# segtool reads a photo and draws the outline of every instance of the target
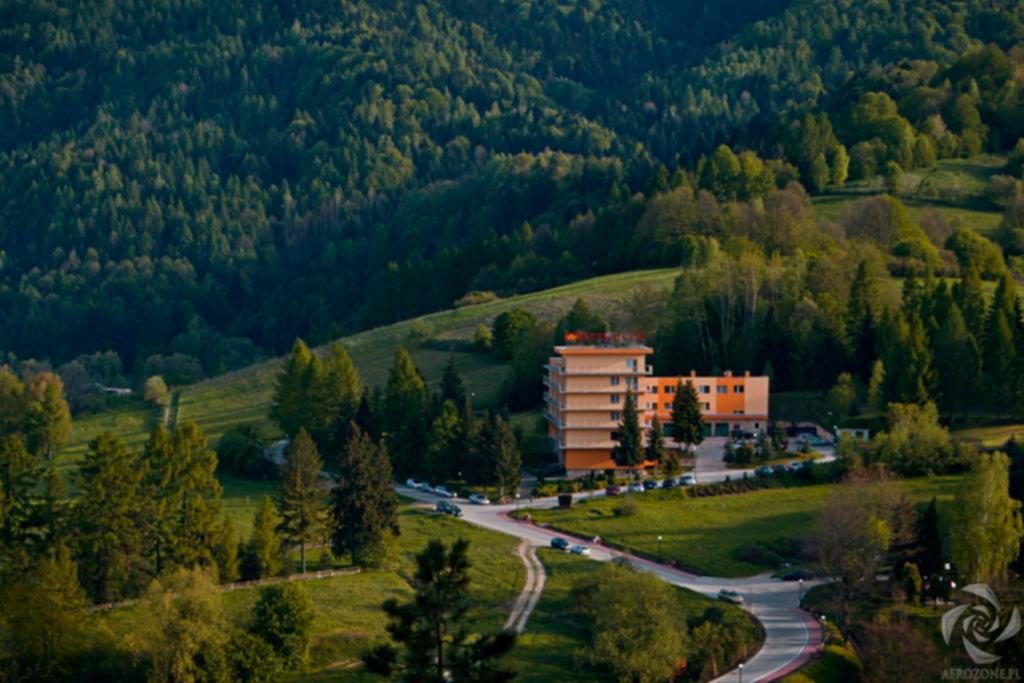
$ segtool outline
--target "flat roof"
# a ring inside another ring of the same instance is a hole
[[[610,344],[606,345],[598,345],[588,344],[586,345],[565,345],[555,346],[554,349],[559,355],[574,355],[628,354],[645,353],[653,353],[654,349],[648,346],[642,344],[628,345],[627,346]]]

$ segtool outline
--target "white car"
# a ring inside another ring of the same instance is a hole
[[[643,493],[644,489],[642,484],[638,482],[635,482],[628,487],[629,492],[636,493]]]
[[[434,493],[439,496],[447,498],[456,498],[456,493],[449,491],[444,485],[439,485],[434,488]]]
[[[573,554],[585,556],[590,556],[591,552],[590,548],[582,545],[575,545],[570,548],[570,552]]]
[[[419,484],[419,490],[425,493],[434,493],[435,491],[433,487],[428,483],[424,482]]]
[[[695,485],[697,482],[693,475],[684,475],[680,481],[683,486]]]
[[[421,484],[413,478],[409,478],[405,483],[407,487],[415,490],[420,488]]]
[[[490,505],[490,500],[486,497],[480,494],[471,494],[468,499],[471,503],[479,505]]]

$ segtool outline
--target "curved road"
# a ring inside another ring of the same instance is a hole
[[[736,590],[744,596],[744,607],[764,626],[765,640],[760,650],[744,664],[742,680],[752,683],[777,680],[801,667],[818,648],[821,641],[821,627],[811,614],[799,608],[799,584],[772,578],[768,573],[746,578],[724,578],[696,575],[624,553],[581,539],[573,539],[578,543],[590,548],[590,558],[597,561],[608,561],[616,557],[625,557],[637,568],[654,574],[671,584],[714,598],[723,587]],[[464,520],[476,525],[519,538],[531,546],[549,546],[552,537],[568,535],[516,520],[508,515],[517,505],[474,505],[460,499]],[[424,502],[434,503],[439,497],[404,486],[395,486],[402,495]],[[704,472],[700,479],[704,483],[723,480],[726,475],[736,478],[743,475],[743,471],[731,470],[716,472]],[[521,631],[532,608],[531,604],[524,614],[518,600],[511,621]],[[531,507],[545,508],[557,506],[557,497],[533,500]],[[717,678],[713,683],[739,680],[739,671],[733,670]],[[535,604],[541,590],[531,588],[529,571],[525,594],[530,594]],[[573,495],[575,500],[603,496],[603,492],[586,492]],[[805,591],[825,581],[816,580],[804,583]],[[831,453],[826,452],[820,462],[831,459]]]

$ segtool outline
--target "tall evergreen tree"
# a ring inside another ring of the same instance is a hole
[[[648,437],[648,441],[646,449],[646,459],[657,464],[658,468],[662,468],[665,452],[664,434],[662,424],[656,413],[652,419]]]
[[[1013,374],[1016,366],[1016,351],[1011,329],[1003,310],[994,306],[987,326],[982,351],[982,365],[984,381],[990,409],[998,413],[1003,413],[1011,407]]]
[[[400,476],[418,474],[426,444],[427,418],[427,396],[424,382],[405,349],[400,347],[395,354],[386,389],[385,400],[385,424],[387,432],[387,445],[395,471]]]
[[[0,552],[0,570],[15,570],[35,557],[44,540],[44,530],[40,525],[36,493],[40,485],[40,469],[36,458],[29,452],[20,436],[8,434],[0,443]]]
[[[678,382],[673,399],[671,414],[672,436],[676,442],[687,447],[699,445],[704,440],[704,427],[701,415],[700,400],[695,386],[692,381],[688,380],[684,383]]]
[[[79,471],[78,484],[79,493],[75,513],[79,528],[79,570],[84,588],[95,601],[103,602],[129,597],[138,593],[146,582],[142,528],[144,506],[141,486],[144,468],[138,454],[132,451],[112,432],[104,432],[91,441]]]
[[[977,342],[968,330],[959,308],[955,303],[951,303],[935,335],[934,343],[939,392],[939,402],[945,412],[952,417],[955,412],[964,413],[977,401],[981,367],[981,360]]]
[[[452,444],[451,455],[456,473],[469,482],[477,484],[483,483],[486,477],[480,452],[480,444],[482,427],[481,421],[477,419],[471,401],[467,398],[460,407],[460,415],[458,436]]]
[[[442,481],[456,475],[458,471],[456,440],[460,438],[460,419],[459,412],[452,400],[445,400],[433,421],[427,439],[426,463],[422,472],[433,481]]]
[[[863,260],[859,263],[850,291],[845,320],[845,333],[854,367],[860,377],[867,378],[875,357],[875,318],[873,313],[877,297],[877,284],[869,272],[867,262]]]
[[[977,338],[981,337],[985,321],[987,307],[985,293],[979,272],[975,264],[971,261],[966,268],[960,281],[954,288],[954,297],[960,309],[969,331]]]
[[[457,406],[462,405],[466,398],[466,393],[464,385],[457,368],[454,354],[450,354],[441,376],[441,392],[440,397],[442,402],[446,401],[450,401]]]
[[[401,604],[392,597],[382,606],[389,618],[387,629],[393,642],[376,647],[363,657],[370,671],[388,676],[398,675],[400,679],[409,682],[439,683],[446,681],[502,683],[514,679],[514,672],[500,667],[497,661],[512,649],[516,636],[510,632],[475,636],[470,633],[468,619],[470,607],[468,541],[459,538],[449,549],[441,541],[431,540],[425,549],[417,555],[414,579],[417,594],[409,602]]]
[[[171,509],[170,513],[177,521],[173,529],[173,542],[172,551],[175,563],[181,566],[190,567],[200,564],[208,567],[214,564],[213,550],[217,545],[220,532],[220,522],[223,512],[221,499],[222,488],[215,475],[217,464],[217,454],[209,448],[205,437],[195,423],[189,421],[175,428],[171,436],[171,447],[179,470],[179,480],[172,485],[180,492],[176,509]]]
[[[285,360],[278,375],[270,413],[271,417],[284,433],[289,436],[294,436],[300,427],[307,423],[309,407],[308,401],[313,380],[313,355],[302,339],[296,339],[289,355]]]
[[[285,543],[299,546],[301,571],[306,572],[306,545],[323,537],[326,510],[324,504],[329,492],[319,477],[324,465],[315,443],[305,429],[301,428],[286,452],[286,460],[282,470],[282,485],[279,505],[281,520],[280,532]]]
[[[640,425],[635,393],[627,391],[618,432],[617,444],[612,453],[612,459],[618,465],[632,470],[644,462],[643,432]]]
[[[142,451],[143,479],[143,512],[145,523],[142,529],[144,546],[149,557],[153,574],[160,575],[174,560],[174,548],[176,541],[178,517],[175,512],[181,508],[181,480],[182,464],[178,461],[170,436],[159,423],[151,433]]]
[[[240,574],[239,541],[233,524],[229,516],[225,516],[221,523],[217,545],[214,550],[219,579],[225,583],[237,580]]]
[[[359,428],[376,440],[381,438],[380,399],[379,392],[364,385],[354,422]],[[350,435],[349,430],[350,425],[339,426],[338,434],[344,436],[344,440],[338,443],[346,443]]]
[[[399,534],[397,515],[398,500],[392,488],[392,470],[386,450],[357,427],[353,427],[349,443],[339,458],[339,467],[331,498],[333,527],[331,541],[335,555],[351,554],[357,564],[378,564],[386,555],[390,541]]]
[[[943,567],[943,538],[939,525],[939,518],[937,510],[935,497],[933,497],[928,506],[919,518],[917,538],[919,550],[917,562],[920,569],[927,575],[938,573]]]
[[[347,435],[343,432],[355,417],[359,408],[362,392],[362,381],[345,347],[340,342],[334,342],[330,346],[317,374],[314,378],[310,399],[313,405],[307,431],[321,450],[328,449],[338,453],[347,441]]]
[[[498,487],[499,497],[505,498],[506,493],[514,494],[518,489],[521,482],[521,459],[515,437],[509,424],[501,415],[494,414],[485,426],[481,441],[481,448],[486,451],[484,457],[489,464],[490,474],[486,483],[492,483]]]
[[[28,395],[32,400],[30,411],[29,447],[32,451],[43,455],[48,459],[52,459],[55,450],[65,443],[71,434],[72,420],[70,409],[64,395],[64,385],[59,375],[49,372],[44,372],[34,376],[27,388]]]
[[[283,556],[279,532],[280,520],[270,496],[263,496],[260,506],[255,514],[251,536],[244,549],[241,560],[241,572],[244,579],[260,579],[280,574],[283,566]]]

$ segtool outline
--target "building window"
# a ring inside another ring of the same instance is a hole
[[[728,387],[723,385],[721,385],[716,387],[716,393],[719,394],[726,394],[728,391]]]
[[[705,411],[709,411],[710,409],[710,403],[706,402],[705,402],[702,404],[704,412]]]
[[[626,364],[627,362],[627,367],[634,371],[637,369],[638,361],[635,359],[627,359]]]
[[[744,386],[742,385],[737,385],[733,387],[733,393],[736,394],[743,394],[744,392]]]
[[[741,410],[734,410],[733,413],[735,415],[743,415],[745,411]]]
[[[634,377],[630,377],[628,378],[627,379],[627,385],[633,389],[635,390],[637,388],[638,384],[638,379]]]
[[[700,393],[703,394],[709,394],[710,392],[710,386],[708,385],[701,385],[700,388]]]
[[[664,410],[671,410],[671,403],[664,403]]]
[[[612,376],[614,377],[611,377],[611,386],[619,386],[620,382],[620,378],[616,376]]]
[[[614,422],[618,422],[620,419],[620,413],[616,411],[612,411],[610,414],[610,419]]]
[[[671,385],[669,385],[664,388],[665,393],[670,394],[674,394],[675,392],[676,387]]]
[[[612,395],[610,400],[612,404],[619,404],[620,402],[621,396],[617,395]]]

